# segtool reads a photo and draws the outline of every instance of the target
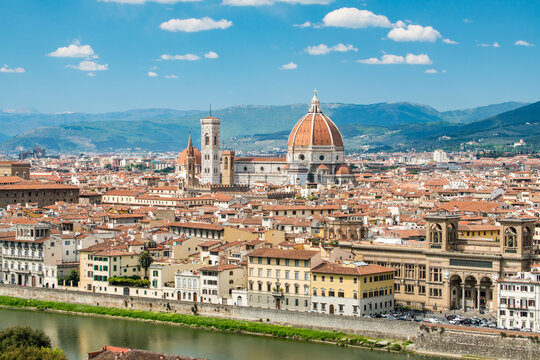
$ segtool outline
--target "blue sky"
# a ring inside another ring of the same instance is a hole
[[[207,109],[210,102],[214,108],[245,104],[287,104],[309,101],[316,87],[322,102],[360,103],[408,101],[428,104],[440,110],[470,107],[507,101],[538,101],[540,97],[540,1],[495,1],[401,0],[385,1],[359,0],[205,0],[188,2],[175,0],[1,0],[0,8],[0,110],[31,108],[44,112],[78,111],[83,112],[119,111],[128,109],[164,107],[180,109]]]

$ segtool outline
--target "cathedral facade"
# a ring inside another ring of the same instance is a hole
[[[189,152],[193,153],[196,161],[193,174],[186,173],[187,148],[179,156],[177,162],[177,174],[184,179],[194,176],[200,179],[200,184],[250,185],[256,182],[261,182],[277,185],[305,185],[306,183],[339,184],[354,182],[354,177],[350,168],[345,163],[345,155],[343,138],[338,128],[332,120],[322,112],[319,100],[315,91],[308,113],[299,120],[293,128],[289,136],[287,146],[287,153],[285,157],[235,157],[233,151],[220,152],[220,119],[211,116],[201,119],[201,152],[191,146]]]

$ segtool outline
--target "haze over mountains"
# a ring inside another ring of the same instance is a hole
[[[539,143],[540,117],[540,102],[529,105],[517,102],[509,102],[462,110],[440,112],[426,105],[401,102],[365,105],[349,104],[323,104],[322,109],[339,127],[344,137],[348,151],[357,151],[367,145],[373,148],[392,149],[397,150],[415,146],[416,150],[437,147],[455,147],[464,141],[476,141],[482,137],[485,144],[508,143],[520,138]],[[180,151],[186,146],[189,132],[193,135],[197,147],[200,134],[199,121],[207,112],[195,110],[145,109],[97,114],[74,113],[46,114],[34,112],[0,112],[0,145],[3,151],[12,153],[38,145],[47,149],[47,153],[96,152],[106,152],[131,150]],[[245,152],[283,151],[290,131],[299,118],[308,111],[307,103],[278,106],[259,106],[255,105],[235,106],[215,111],[212,115],[222,118],[222,140],[226,147]]]

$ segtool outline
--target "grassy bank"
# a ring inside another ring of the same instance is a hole
[[[288,339],[317,342],[325,342],[345,346],[358,346],[370,348],[385,349],[389,351],[400,351],[410,342],[394,341],[382,341],[348,333],[276,325],[263,322],[253,322],[175,313],[166,313],[137,310],[122,309],[49,301],[44,301],[3,296],[0,296],[0,306],[15,308],[28,308],[41,310],[62,311],[78,314],[121,317],[126,318],[172,323],[186,326],[242,333],[265,335]]]

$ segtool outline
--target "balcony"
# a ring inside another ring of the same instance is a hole
[[[271,296],[278,297],[283,297],[283,289],[280,287],[276,288],[273,288],[271,294],[273,295]]]

